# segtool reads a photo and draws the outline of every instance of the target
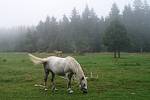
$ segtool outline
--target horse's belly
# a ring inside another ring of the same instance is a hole
[[[65,76],[65,75],[67,72],[68,71],[63,69],[65,68],[57,66],[56,67],[51,69],[53,73],[54,72],[56,74],[61,76]]]
[[[59,73],[61,72],[57,73],[57,75],[61,76],[65,76],[65,73]]]

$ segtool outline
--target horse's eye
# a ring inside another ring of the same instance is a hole
[[[81,80],[84,80],[84,77],[82,77]]]

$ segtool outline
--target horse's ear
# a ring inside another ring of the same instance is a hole
[[[85,77],[85,79],[88,79],[88,77]]]

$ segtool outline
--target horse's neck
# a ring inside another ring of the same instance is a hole
[[[71,67],[72,71],[74,72],[77,79],[79,80],[83,77],[85,77],[84,73],[79,63],[73,58],[69,56],[70,57],[65,58],[68,60],[70,61],[68,62],[70,62],[72,66]]]
[[[79,81],[82,77],[85,77],[84,73],[81,67],[82,66],[77,66],[76,73],[76,77]]]

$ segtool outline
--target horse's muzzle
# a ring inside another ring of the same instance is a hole
[[[82,92],[85,94],[88,93],[87,90]]]
[[[82,90],[84,94],[88,93],[87,89],[85,89],[83,88]]]

